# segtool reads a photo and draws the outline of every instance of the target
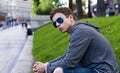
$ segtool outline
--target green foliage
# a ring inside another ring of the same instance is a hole
[[[53,5],[52,5],[50,0],[40,0],[40,3],[37,9],[36,10],[36,14],[39,15],[49,15],[49,14],[51,11],[53,7]]]
[[[35,7],[39,6],[40,3],[39,0],[33,0],[34,4]]]
[[[52,7],[49,7],[49,6],[45,8],[43,7],[44,8],[40,7],[36,10],[36,14],[39,15],[49,15],[52,9]]]
[[[47,25],[43,27],[42,27],[34,32],[33,47],[33,48],[32,52],[35,59],[35,61],[39,61],[46,62],[52,59],[53,59],[58,56],[62,54],[63,54],[67,47],[68,43],[68,38],[69,40],[68,34],[64,33],[65,34],[61,33],[52,26],[52,24],[49,24]],[[94,24],[100,27],[100,31],[108,40],[111,44],[115,53],[115,55],[117,59],[119,65],[120,67],[120,50],[119,52],[120,48],[120,37],[119,39],[120,33],[119,35],[120,31],[120,27],[119,22],[120,17],[119,16],[116,16],[112,17],[105,17],[97,18],[87,19],[79,20],[80,22],[89,21],[89,22]]]
[[[52,9],[56,8],[58,6],[56,5],[58,2],[58,0],[55,1],[55,4],[53,4],[51,3],[55,0],[34,0],[33,5],[33,10],[34,14],[41,15],[49,15]]]
[[[32,14],[36,14],[36,11],[40,3],[39,0],[33,0],[33,3]]]

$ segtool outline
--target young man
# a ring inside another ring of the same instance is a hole
[[[62,8],[58,8],[53,10],[50,15],[50,18],[53,22],[54,27],[60,31],[61,32],[66,32],[70,34],[69,46],[68,47],[65,53],[61,56],[53,60],[46,63],[38,62],[37,62],[34,64],[33,69],[34,73],[44,73],[46,70],[46,73],[119,73],[118,66],[117,62],[116,61],[112,48],[108,41],[105,38],[105,37],[98,32],[98,28],[95,26],[91,25],[87,23],[79,23],[75,22],[75,19],[72,12],[69,8],[64,7]]]

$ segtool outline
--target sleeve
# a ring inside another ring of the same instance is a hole
[[[53,73],[54,69],[57,67],[67,68],[71,68],[76,67],[82,58],[84,54],[88,47],[91,40],[89,36],[87,31],[83,29],[84,30],[77,29],[75,30],[74,31],[70,36],[70,41],[69,46],[66,52],[66,54],[63,58],[56,61],[48,64],[47,67],[47,73]]]
[[[57,61],[63,58],[64,58],[65,54],[63,54],[63,55],[58,57],[53,60],[49,61],[49,63],[52,63]]]

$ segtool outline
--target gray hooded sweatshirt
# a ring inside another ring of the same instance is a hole
[[[53,73],[54,69],[58,67],[67,68],[77,68],[75,67],[86,68],[95,69],[100,73],[119,73],[118,66],[118,65],[115,58],[113,50],[110,44],[100,32],[98,32],[98,27],[95,26],[88,23],[75,23],[75,25],[71,28],[69,34],[70,32],[70,36],[69,45],[65,53],[59,57],[53,60],[48,63],[46,72],[49,73]]]

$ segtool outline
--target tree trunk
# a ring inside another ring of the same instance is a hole
[[[105,12],[106,8],[106,3],[105,5],[104,0],[98,0],[97,3],[97,10],[96,15],[99,17],[107,15],[106,14]]]
[[[92,1],[88,0],[88,18],[92,18],[91,7],[91,2]]]
[[[73,7],[72,6],[73,0],[69,0],[69,7],[73,12]]]
[[[83,15],[82,5],[82,1],[80,0],[76,0],[76,4],[77,14],[77,19],[82,19]]]

